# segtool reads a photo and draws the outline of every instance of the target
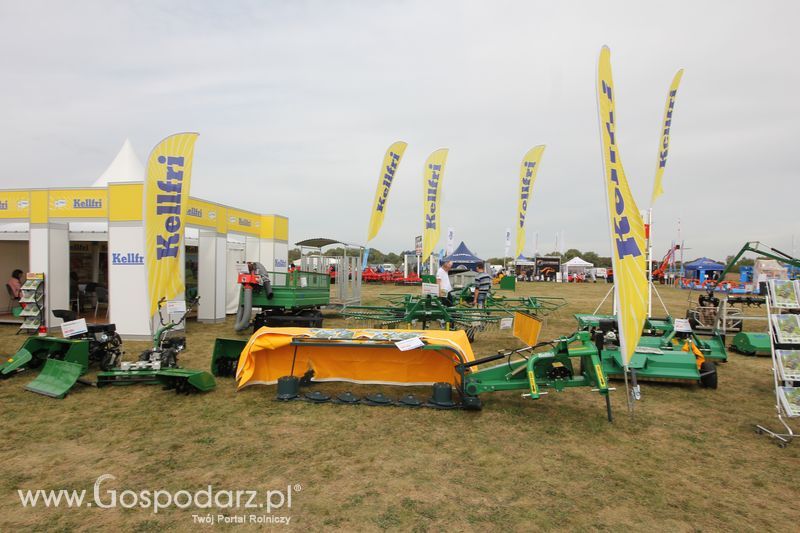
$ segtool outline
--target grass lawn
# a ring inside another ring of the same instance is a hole
[[[0,466],[0,531],[97,529],[127,531],[195,530],[212,528],[194,523],[192,515],[206,515],[207,509],[167,509],[154,514],[151,509],[22,508],[17,489],[86,489],[90,497],[97,477],[112,474],[101,490],[201,490],[212,484],[214,490],[281,489],[298,484],[290,507],[273,513],[292,517],[289,528],[307,530],[534,530],[563,529],[679,531],[752,530],[792,531],[798,527],[800,442],[783,449],[752,431],[756,422],[775,427],[770,359],[733,355],[719,368],[719,390],[706,390],[694,385],[646,383],[634,418],[627,416],[622,382],[611,396],[617,419],[608,424],[601,395],[576,388],[531,401],[514,392],[485,395],[482,412],[420,410],[274,401],[275,386],[254,386],[237,393],[232,380],[219,378],[217,390],[206,395],[178,396],[153,385],[96,389],[80,385],[62,401],[24,391],[30,374],[0,382],[3,460]],[[610,287],[606,284],[526,284],[519,286],[517,293],[564,296],[570,305],[547,319],[542,339],[572,332],[575,312],[592,312]],[[214,337],[234,337],[231,319],[221,325],[188,324],[188,347],[181,360],[182,366],[208,369]],[[472,346],[477,356],[520,345],[506,330],[482,333]],[[664,288],[660,291],[673,316],[682,317],[689,304],[686,291]],[[12,326],[0,326],[0,353],[13,354],[23,341]],[[416,291],[420,288],[365,287],[364,303],[374,302],[380,292]],[[125,342],[126,359],[133,359],[147,343]],[[262,515],[260,510],[214,510],[213,514]],[[320,390],[342,390],[346,385],[322,384]],[[764,330],[765,323],[751,322],[747,330]],[[325,326],[344,325],[342,320],[328,319]],[[654,316],[664,315],[656,302]],[[400,390],[385,388],[395,398]]]

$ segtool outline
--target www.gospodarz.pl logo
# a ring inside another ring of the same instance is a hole
[[[265,490],[239,489],[217,489],[211,485],[201,489],[172,491],[160,489],[121,490],[102,486],[105,482],[116,480],[112,474],[103,474],[96,479],[91,494],[86,490],[64,489],[17,489],[20,505],[27,508],[50,508],[65,507],[69,508],[130,509],[148,510],[154,514],[170,508],[208,510],[207,514],[192,514],[194,523],[260,523],[289,524],[291,517],[273,513],[291,511],[294,496],[303,489],[300,484],[288,484],[285,488]],[[231,511],[257,511],[258,514],[211,514],[218,510]]]

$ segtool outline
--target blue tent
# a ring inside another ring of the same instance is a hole
[[[702,282],[703,281],[708,278],[711,272],[721,272],[725,268],[723,264],[714,261],[706,257],[702,257],[684,265],[684,269],[686,273],[686,277],[696,279]]]
[[[456,268],[463,265],[469,269],[473,269],[478,263],[483,263],[484,261],[476,256],[468,249],[463,240],[453,253],[443,258],[441,262],[443,263],[449,261],[453,262],[453,267]]]

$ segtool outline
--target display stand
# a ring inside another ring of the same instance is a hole
[[[768,289],[767,303],[770,329],[773,380],[776,400],[775,405],[777,417],[785,429],[784,433],[773,431],[761,425],[756,425],[756,433],[770,435],[782,449],[792,441],[796,434],[790,426],[787,420],[800,418],[800,282],[789,280],[770,280],[767,285]]]
[[[37,332],[44,322],[45,314],[44,281],[44,273],[28,273],[25,282],[21,288],[20,304],[25,305],[20,315],[24,320],[17,333],[22,332],[33,334]]]

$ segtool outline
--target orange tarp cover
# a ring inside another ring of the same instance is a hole
[[[475,360],[465,331],[418,330],[332,329],[298,328],[275,328],[263,327],[252,336],[240,356],[237,371],[238,388],[256,384],[275,384],[279,377],[291,375],[294,357],[293,375],[300,377],[308,370],[314,370],[313,381],[345,381],[371,384],[424,385],[439,382],[448,382],[456,385],[459,378],[454,368],[456,363]],[[394,342],[417,336],[425,343],[424,347],[401,351]]]

